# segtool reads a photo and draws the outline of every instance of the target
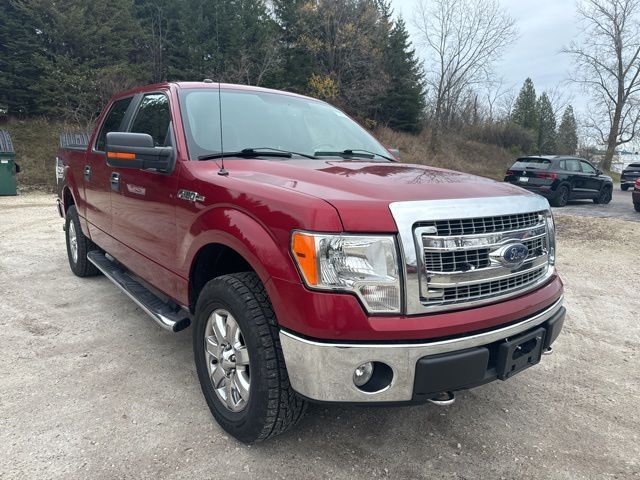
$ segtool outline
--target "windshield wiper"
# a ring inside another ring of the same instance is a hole
[[[296,155],[311,159],[316,159],[316,157],[311,155],[269,147],[255,147],[253,148],[246,148],[239,151],[231,152],[221,152],[199,156],[198,159],[202,161],[229,157],[252,158],[261,157],[292,158],[293,155]]]
[[[374,152],[362,149],[347,149],[342,151],[318,151],[313,154],[317,157],[326,156],[339,156],[343,158],[357,158],[372,159],[377,156],[393,162],[395,160],[387,156]]]

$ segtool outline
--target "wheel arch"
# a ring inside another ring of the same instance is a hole
[[[287,313],[282,310],[282,303],[278,291],[270,280],[274,277],[291,282],[301,282],[299,274],[288,251],[289,241],[275,236],[268,226],[245,212],[229,206],[225,206],[211,209],[198,217],[178,248],[179,255],[184,255],[180,261],[182,271],[189,284],[186,290],[188,297],[186,304],[192,308],[196,304],[203,278],[211,279],[223,274],[244,271],[253,271],[259,277],[266,289],[277,315]],[[202,273],[204,267],[208,271],[206,275]]]
[[[65,185],[63,189],[62,194],[63,209],[65,216],[69,209],[71,205],[76,205],[76,201],[69,185]]]
[[[228,274],[244,272],[255,272],[255,270],[249,262],[239,253],[234,249],[222,243],[210,243],[201,247],[196,254],[192,263],[189,275],[189,309],[194,313],[196,303],[201,292],[205,285],[211,280],[219,276]]]

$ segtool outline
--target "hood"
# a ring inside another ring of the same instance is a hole
[[[390,215],[389,204],[393,202],[423,200],[488,197],[500,197],[512,195],[532,195],[525,190],[512,185],[473,175],[423,165],[349,160],[263,160],[225,159],[225,164],[232,177],[278,186],[314,196],[332,204],[338,210],[346,231],[395,231],[395,225]]]

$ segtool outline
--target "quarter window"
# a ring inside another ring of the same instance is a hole
[[[95,147],[96,151],[105,151],[106,133],[113,132],[122,131],[123,127],[122,123],[132,99],[132,97],[125,98],[115,101],[111,107],[104,121],[97,139]]]
[[[170,145],[170,140],[169,129],[171,122],[171,118],[168,99],[166,95],[162,94],[147,94],[142,100],[131,128],[131,132],[136,133],[144,133],[148,134],[153,138],[155,146],[166,146]]]

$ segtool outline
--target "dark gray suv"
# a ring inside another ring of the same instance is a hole
[[[546,197],[552,206],[563,207],[571,200],[584,199],[592,199],[595,204],[609,204],[612,198],[613,183],[612,179],[585,159],[565,156],[531,156],[519,158],[507,172],[504,181],[511,183]]]

